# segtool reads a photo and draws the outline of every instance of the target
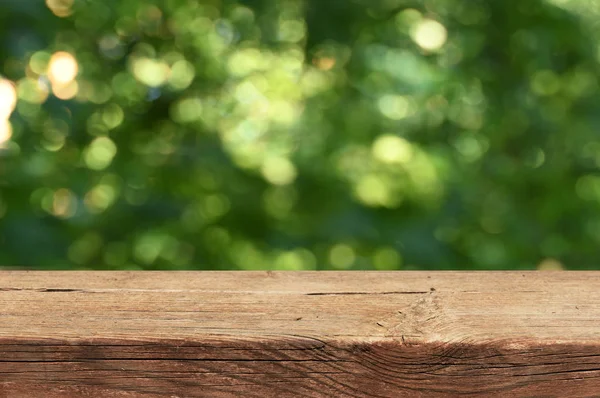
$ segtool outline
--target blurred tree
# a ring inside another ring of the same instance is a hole
[[[595,268],[596,248],[600,241],[600,171],[598,34],[596,7],[585,1],[381,0],[289,0],[278,2],[259,0],[146,1],[46,0],[45,4],[11,0],[0,3],[0,264],[43,268],[168,269],[522,269],[540,267]]]

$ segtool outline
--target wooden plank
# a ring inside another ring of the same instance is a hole
[[[600,274],[591,272],[124,272],[35,272],[7,271],[0,274],[0,397],[255,397],[448,397],[456,395],[518,397],[591,397],[600,395]]]

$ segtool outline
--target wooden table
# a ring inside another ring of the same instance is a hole
[[[600,396],[600,272],[156,272],[42,272],[0,271],[0,397],[451,397],[595,397]]]

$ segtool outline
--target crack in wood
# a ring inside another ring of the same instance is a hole
[[[310,296],[322,296],[345,295],[412,295],[429,294],[431,291],[394,291],[372,292],[364,292],[358,291],[354,292],[350,291],[351,292],[313,292],[305,293],[305,295]]]

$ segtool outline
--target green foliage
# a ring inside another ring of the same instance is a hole
[[[109,2],[94,0],[46,0],[46,5],[13,0],[0,3],[0,240],[0,264],[42,268],[166,269],[522,269],[561,264],[568,268],[594,268],[600,236],[600,99],[597,51],[600,43],[590,2],[527,1],[389,0],[199,0],[165,0]]]

